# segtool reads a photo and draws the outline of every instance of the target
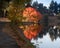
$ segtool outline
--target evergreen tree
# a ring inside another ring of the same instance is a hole
[[[42,13],[42,15],[44,11],[43,7],[43,4],[41,3],[39,3],[38,6],[38,11]]]
[[[58,14],[58,6],[57,2],[55,2],[54,11],[54,13]]]
[[[58,10],[60,14],[60,2],[58,5]]]
[[[54,0],[52,0],[50,4],[49,10],[50,9],[53,13],[54,11],[54,7],[55,5]]]
[[[38,8],[38,2],[36,1],[31,5],[36,9]]]
[[[58,14],[58,4],[55,0],[55,2],[52,0],[50,4],[49,10],[53,13]]]
[[[44,4],[42,3],[38,3],[37,1],[35,2],[34,2],[32,6],[41,13],[44,14],[49,12],[46,11],[48,11],[47,7],[42,5]]]

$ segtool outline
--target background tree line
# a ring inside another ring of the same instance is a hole
[[[38,1],[36,1],[32,3],[32,7],[36,8],[38,11],[44,15],[45,14],[51,15],[58,14],[60,13],[60,3],[55,2],[57,1],[52,0],[48,8],[47,7],[42,4],[44,3],[38,3]],[[10,2],[14,0],[0,0],[0,17],[5,15],[3,14],[5,9],[8,7]],[[23,0],[22,2],[20,2],[22,5]],[[31,0],[30,2],[32,2]],[[28,0],[27,1],[28,3]]]
[[[57,3],[57,1],[52,0],[48,8],[45,6],[43,6],[43,3],[38,3],[37,1],[33,2],[32,6],[35,8],[44,15],[45,14],[52,15],[59,14],[60,12],[60,3]]]

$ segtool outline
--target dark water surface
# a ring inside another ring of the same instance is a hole
[[[10,36],[4,32],[3,32],[2,28],[3,29],[6,23],[0,22],[0,48],[18,48],[18,45],[17,45],[15,40]]]

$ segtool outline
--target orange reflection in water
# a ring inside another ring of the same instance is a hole
[[[23,34],[24,32],[25,37],[31,40],[31,39],[36,37],[40,32],[41,34],[42,28],[42,26],[37,24],[33,25],[34,24],[27,26],[26,25],[26,29],[25,27]]]

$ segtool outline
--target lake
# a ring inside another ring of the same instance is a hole
[[[40,34],[39,35],[37,38],[38,39],[32,39],[31,42],[35,44],[32,44],[36,46],[36,48],[60,48],[60,33],[59,29],[56,28],[54,29],[50,27],[47,32],[46,30],[44,35],[44,33]]]
[[[46,26],[44,27],[43,25],[39,24],[32,24],[28,23],[30,24],[24,24],[20,26],[21,30],[23,30],[23,33],[26,38],[30,40],[31,43],[35,46],[37,47],[35,48],[60,48],[60,31],[58,27],[56,26]],[[2,31],[3,27],[4,29],[5,23],[0,23],[0,47],[7,48],[18,48],[18,46],[14,40],[15,39],[13,39],[4,32]],[[11,44],[11,42],[12,42],[12,43]],[[9,43],[9,44],[8,45],[8,43]],[[2,46],[3,45],[5,46]]]
[[[37,47],[35,48],[60,48],[60,31],[58,27],[57,29],[57,26],[44,27],[40,24],[33,24],[29,25],[25,25],[21,27],[24,31],[22,32],[26,32],[24,34],[26,38],[31,40],[31,43],[35,46]],[[30,32],[30,33],[29,34],[29,32]],[[36,33],[36,34],[35,35],[35,33]],[[30,34],[31,34],[31,35],[30,36]]]

